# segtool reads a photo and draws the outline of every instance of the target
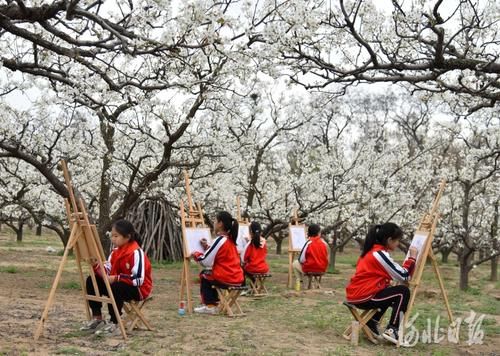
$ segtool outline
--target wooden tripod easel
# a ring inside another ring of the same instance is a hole
[[[298,250],[293,248],[292,242],[292,238],[291,233],[289,233],[288,246],[288,256],[289,262],[288,275],[287,288],[292,288],[293,278],[293,262],[295,257],[299,252],[300,254],[300,249]],[[288,226],[300,226],[299,221],[297,209],[294,209],[294,214],[292,218],[292,223]],[[305,233],[305,224],[304,226],[304,235]]]
[[[70,250],[72,249],[75,253],[79,274],[87,320],[91,319],[88,302],[89,300],[112,304],[123,338],[127,340],[127,335],[114,299],[110,284],[107,278],[103,278],[106,288],[108,296],[101,296],[97,285],[96,276],[93,267],[94,263],[98,263],[101,275],[106,277],[106,272],[104,266],[105,256],[95,224],[91,224],[87,213],[85,205],[81,197],[76,198],[66,163],[63,159],[61,163],[66,184],[69,194],[69,199],[65,199],[65,203],[67,215],[71,231],[70,236],[65,249],[44,310],[34,337],[35,341],[38,340],[43,331],[44,324],[48,317],[48,313],[50,308],[53,303],[56,291],[58,285]],[[85,281],[81,261],[87,262],[90,275],[96,295],[91,295],[87,294]]]
[[[432,244],[437,223],[439,219],[438,206],[446,184],[446,182],[443,178],[440,183],[439,190],[435,198],[430,211],[424,214],[423,218],[421,220],[415,235],[420,234],[427,235],[423,248],[417,259],[416,269],[409,285],[411,293],[410,299],[405,316],[405,326],[412,311],[418,287],[420,284],[427,258],[430,259],[440,287],[447,311],[450,323],[454,322],[452,313],[436,259],[432,250]]]
[[[237,196],[237,220],[239,224],[249,224],[249,219],[245,217],[246,218],[242,218],[241,211],[240,198],[241,197]]]
[[[245,247],[248,242],[245,238],[246,236],[249,240],[250,238],[250,222],[248,218],[242,218],[240,207],[240,198],[238,195],[236,200],[237,206],[236,216],[239,226],[239,230],[237,240],[237,248],[239,253],[243,251]]]
[[[187,302],[187,309],[188,313],[192,313],[193,311],[191,287],[190,262],[190,257],[187,248],[186,227],[206,227],[206,226],[203,216],[203,211],[199,202],[196,208],[191,197],[190,182],[188,173],[184,170],[185,182],[188,204],[188,213],[186,214],[183,200],[180,201],[180,212],[184,251],[183,266],[180,285],[181,284],[179,300]]]

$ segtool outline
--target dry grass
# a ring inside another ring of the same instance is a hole
[[[363,338],[355,349],[340,335],[351,320],[347,310],[341,304],[344,297],[344,287],[353,270],[358,255],[353,247],[338,255],[336,273],[326,275],[320,291],[291,292],[286,289],[287,256],[270,254],[269,259],[273,276],[267,283],[272,295],[264,299],[241,298],[242,307],[247,314],[245,318],[231,319],[221,316],[177,315],[181,264],[154,264],[154,300],[147,307],[146,314],[156,328],[155,332],[135,331],[125,343],[120,337],[100,338],[77,331],[85,317],[76,268],[73,258],[68,261],[43,337],[35,345],[33,335],[61,257],[46,251],[47,246],[63,249],[56,237],[47,234],[40,238],[28,235],[22,244],[17,244],[11,234],[5,231],[0,236],[0,274],[2,278],[0,293],[0,353],[12,355],[35,354],[102,355],[106,354],[137,355],[147,354],[170,355],[182,354],[236,355],[398,355],[399,351],[389,344],[373,346]],[[492,355],[500,349],[498,338],[500,321],[499,284],[487,281],[489,265],[480,267],[471,272],[471,289],[466,293],[457,290],[458,268],[453,262],[441,267],[455,316],[467,317],[470,311],[487,314],[482,324],[485,336],[483,345],[466,345],[469,331],[464,323],[461,332],[463,342],[459,345],[443,342],[439,344],[417,344],[413,349],[404,349],[405,353],[423,355]],[[441,317],[440,326],[444,328],[448,325],[446,314],[437,283],[429,267],[426,272],[415,309],[420,315],[415,325],[419,331],[424,331],[427,317],[434,323],[437,315]],[[195,284],[193,302],[198,303],[197,288]],[[193,265],[193,276],[196,269]]]

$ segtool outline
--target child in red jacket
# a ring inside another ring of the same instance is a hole
[[[219,299],[216,290],[211,286],[219,284],[241,286],[244,281],[243,271],[240,264],[240,257],[237,251],[236,245],[236,241],[238,234],[238,222],[228,212],[222,211],[217,214],[214,225],[215,230],[217,237],[205,252],[193,252],[192,257],[204,267],[211,267],[211,273],[205,273],[200,275],[200,291],[202,302],[202,306],[193,309],[195,313],[215,314],[219,312],[217,306]]]
[[[320,237],[321,227],[317,224],[311,224],[308,228],[308,240],[304,245],[300,253],[297,261],[294,261],[293,265],[294,272],[296,279],[296,283],[300,288],[300,283],[302,283],[304,273],[323,273],[327,270],[329,262],[329,252],[327,243]]]
[[[250,232],[251,240],[247,244],[242,252],[242,266],[246,276],[255,281],[255,280],[252,274],[261,274],[269,272],[269,267],[266,261],[267,249],[266,240],[261,237],[261,225],[255,221],[250,224]]]
[[[128,220],[118,220],[112,225],[111,238],[114,247],[104,267],[107,275],[103,277],[108,279],[118,311],[121,313],[124,302],[132,300],[142,300],[146,298],[151,294],[152,286],[151,263],[140,246],[140,240],[138,235],[135,231],[133,226]],[[108,308],[111,324],[105,325],[101,312],[102,304],[101,302],[89,300],[89,305],[92,311],[93,319],[88,324],[81,328],[81,330],[97,330],[96,333],[101,334],[113,334],[119,332],[116,326],[117,320],[112,304],[108,304]],[[98,288],[101,295],[108,295],[107,291],[103,278],[100,274],[100,270],[99,265],[95,264],[94,268]],[[96,295],[90,275],[86,281],[86,287],[88,295]]]
[[[409,256],[404,262],[402,267],[392,260],[388,252],[396,249],[403,235],[402,231],[395,223],[385,223],[371,228],[367,234],[361,255],[357,263],[355,274],[346,288],[346,300],[360,309],[372,309],[379,308],[380,312],[376,313],[367,325],[376,336],[380,336],[378,328],[378,322],[390,305],[392,309],[392,313],[387,327],[382,336],[393,343],[398,343],[398,331],[401,315],[406,311],[410,296],[410,289],[405,285],[390,286],[391,279],[400,282],[406,282],[410,279],[415,265],[417,250],[412,247],[409,252]]]

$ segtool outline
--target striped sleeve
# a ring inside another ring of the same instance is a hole
[[[226,242],[227,238],[223,236],[218,236],[208,250],[200,257],[197,260],[202,266],[207,267],[212,267],[214,263],[217,254],[222,245]]]
[[[302,264],[306,262],[306,255],[307,249],[311,242],[312,241],[307,241],[304,245],[299,255],[299,262]]]
[[[411,264],[405,263],[405,268],[396,263],[389,254],[387,251],[380,250],[373,252],[375,258],[391,277],[393,279],[400,282],[405,282],[410,279],[414,264],[414,258],[413,261]]]
[[[131,281],[133,286],[139,287],[144,283],[145,271],[145,261],[144,254],[143,250],[139,248],[134,251],[133,258],[133,264],[130,275],[121,273],[120,275],[120,279],[127,279]]]

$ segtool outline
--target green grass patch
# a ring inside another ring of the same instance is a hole
[[[18,273],[18,268],[15,266],[3,266],[1,267],[0,268],[0,272],[3,273],[9,273],[13,274]]]
[[[79,350],[78,348],[74,347],[64,347],[56,351],[56,354],[63,355],[75,355],[82,356],[86,354],[85,352]]]
[[[81,288],[80,283],[79,283],[75,281],[68,281],[70,282],[65,282],[61,284],[61,289],[79,289]]]

